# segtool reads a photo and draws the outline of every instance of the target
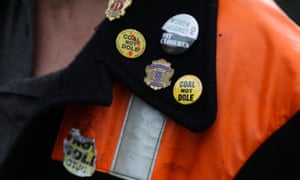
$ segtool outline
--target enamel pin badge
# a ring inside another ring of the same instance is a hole
[[[70,133],[72,137],[70,140],[66,139],[64,139],[64,155],[63,164],[64,166],[70,173],[79,177],[89,177],[93,175],[95,171],[96,167],[96,158],[95,139],[86,138],[81,135],[79,130],[77,129],[71,129]]]
[[[174,73],[174,69],[171,68],[171,63],[170,63],[163,59],[159,59],[159,60],[152,61],[152,64],[147,66],[145,70],[147,75],[144,79],[144,82],[150,87],[154,90],[159,90],[168,87],[171,83],[171,81],[170,80]]]
[[[107,18],[111,21],[115,19],[119,19],[120,17],[125,15],[125,12],[126,8],[130,6],[132,2],[132,0],[109,0],[108,5],[108,7],[106,11],[105,12]]]

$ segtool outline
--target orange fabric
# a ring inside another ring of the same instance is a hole
[[[255,150],[273,133],[290,119],[300,109],[300,30],[290,21],[285,16],[272,1],[268,0],[255,1],[251,0],[219,0],[217,47],[217,86],[218,108],[216,122],[207,130],[200,133],[193,133],[185,129],[171,120],[168,120],[163,136],[154,169],[152,179],[180,179],[223,180],[232,179]],[[115,118],[114,114],[103,119],[107,111],[111,113],[115,109],[114,104],[110,108],[88,107],[87,112],[93,111],[93,115],[101,114],[101,122],[94,126],[98,128],[97,142],[99,147],[99,159],[106,164],[105,169],[110,167],[122,122],[122,118]],[[76,117],[66,114],[63,128],[68,126],[67,132],[72,126],[66,121]],[[127,105],[124,101],[122,112],[126,110]],[[85,113],[83,119],[88,119]],[[55,151],[57,155],[61,149]],[[56,160],[62,157],[56,156]],[[60,137],[65,137],[66,133]],[[118,104],[117,108],[122,107]],[[116,99],[121,97],[113,97]]]
[[[121,86],[117,84],[114,85],[113,92],[114,96],[112,104],[113,109],[111,107],[79,105],[72,105],[67,108],[61,127],[59,131],[53,151],[52,155],[52,159],[60,161],[63,159],[63,142],[64,138],[70,137],[69,132],[72,128],[76,128],[80,130],[82,136],[96,139],[96,143],[97,157],[96,162],[101,162],[96,165],[96,169],[103,172],[109,172],[111,167],[117,145],[123,124],[123,120],[126,113],[128,104],[131,94],[128,90]]]
[[[277,6],[271,1],[262,1],[244,0],[240,1],[226,0],[220,0],[218,20],[217,61],[218,112],[216,121],[212,127],[206,131],[198,134],[189,132],[171,121],[168,122],[161,144],[159,153],[156,163],[153,179],[201,179],[216,180],[233,178],[255,150],[273,133],[290,119],[300,108],[299,94],[300,86],[300,31],[292,21],[287,21],[285,15],[278,11]]]

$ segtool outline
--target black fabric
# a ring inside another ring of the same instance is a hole
[[[60,72],[56,72],[46,76],[35,78],[28,78],[20,80],[20,79],[12,81],[0,87],[0,125],[1,129],[0,134],[0,167],[4,159],[9,153],[15,142],[15,141],[22,131],[24,127],[31,119],[33,109],[35,109],[35,106],[39,99],[50,92],[57,90],[57,88],[61,87]]]
[[[300,159],[300,143],[299,139],[300,135],[300,112],[298,112],[293,118],[276,132],[269,138],[260,146],[245,164],[237,175],[235,179],[240,180],[250,180],[283,179],[300,179],[299,165]]]
[[[64,107],[59,105],[49,108],[33,120],[29,122],[25,129],[23,131],[14,148],[11,152],[11,155],[7,158],[5,162],[0,168],[0,180],[18,180],[22,179],[35,180],[49,180],[58,179],[71,180],[82,179],[69,173],[63,166],[62,162],[53,161],[50,157],[52,152],[54,142],[56,138],[57,133],[64,111]],[[92,177],[83,179],[103,179],[113,180],[118,178],[111,176],[107,174],[96,172]]]
[[[32,0],[2,0],[0,3],[0,25],[1,23],[0,32],[0,86],[11,80],[19,79],[22,78],[31,76],[32,62],[32,51],[34,38],[33,37],[33,28],[32,5]]]

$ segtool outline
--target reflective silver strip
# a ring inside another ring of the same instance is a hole
[[[111,174],[125,179],[151,179],[153,169],[159,146],[167,117],[152,107],[148,105],[139,98],[135,96],[132,96],[124,123],[123,128],[119,141],[118,148],[116,152],[113,164],[111,170]]]

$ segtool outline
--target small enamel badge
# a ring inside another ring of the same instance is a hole
[[[200,79],[197,76],[189,74],[190,75],[185,75],[179,78],[174,85],[173,90],[173,95],[176,101],[181,104],[184,105],[189,105],[195,103],[200,97],[202,93],[203,89],[202,83]]]
[[[132,2],[132,0],[109,0],[108,5],[108,7],[105,13],[107,18],[111,21],[115,19],[121,18],[120,17],[125,15],[125,12],[126,8],[130,6]]]
[[[144,82],[150,87],[155,90],[160,90],[160,89],[168,87],[171,83],[171,81],[170,80],[174,73],[174,69],[171,68],[171,63],[170,63],[163,59],[159,59],[159,60],[152,61],[152,64],[147,66],[146,67],[145,72],[146,70],[146,77],[144,78]]]
[[[72,137],[70,140],[64,139],[64,155],[63,164],[66,169],[71,173],[77,176],[82,177],[88,177],[92,176],[95,171],[96,165],[95,166],[96,159],[95,140],[91,139],[81,136],[80,131],[77,129],[71,129],[70,133]]]

